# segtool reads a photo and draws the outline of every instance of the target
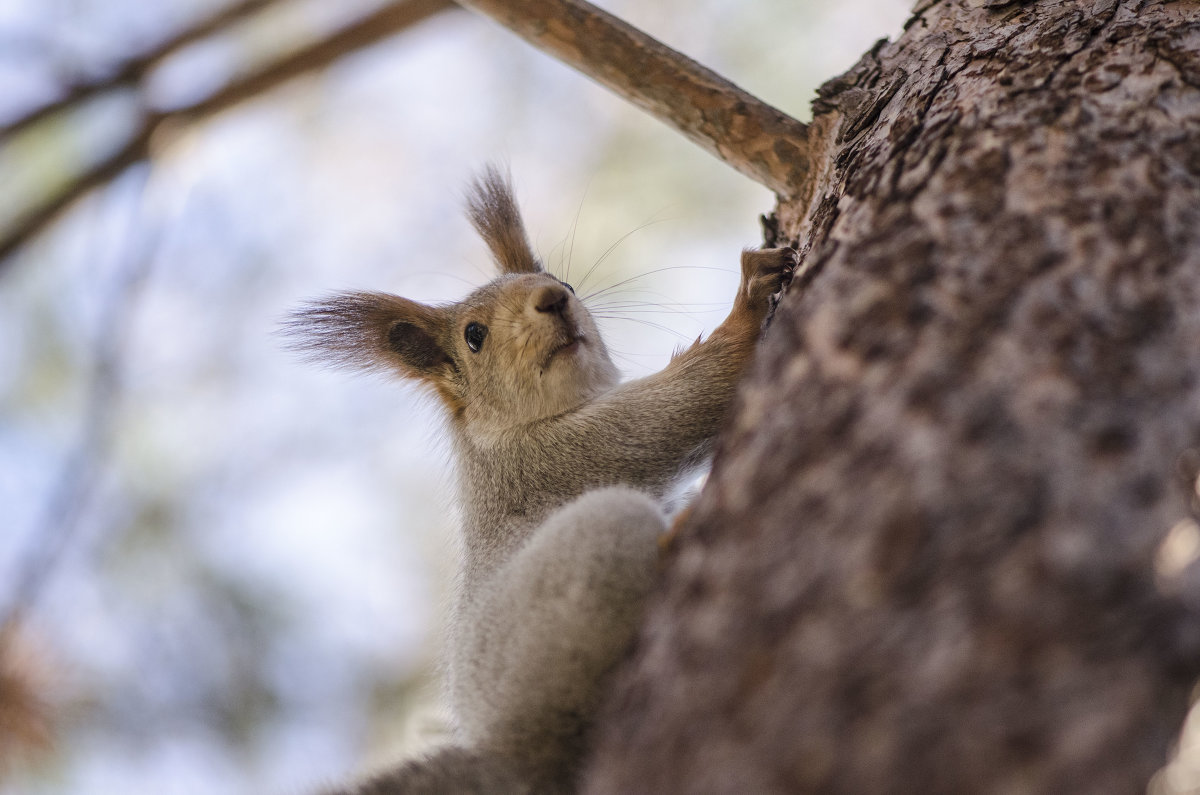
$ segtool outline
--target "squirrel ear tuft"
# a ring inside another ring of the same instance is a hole
[[[510,179],[494,165],[488,165],[472,183],[467,194],[467,212],[471,223],[487,244],[501,272],[505,274],[542,272],[543,268],[532,252],[514,196]]]
[[[282,331],[288,341],[288,347],[303,354],[312,360],[334,366],[368,370],[397,368],[403,375],[437,382],[445,380],[456,367],[443,342],[450,321],[446,311],[386,293],[353,292],[334,295],[296,310],[283,322]]]

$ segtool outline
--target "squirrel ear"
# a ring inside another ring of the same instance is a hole
[[[381,368],[398,369],[406,376],[442,383],[455,369],[454,362],[443,342],[450,323],[447,311],[385,293],[354,292],[338,294],[295,311],[283,324],[283,332],[289,339],[289,347],[315,360],[337,366],[371,370]]]
[[[489,247],[502,274],[541,272],[543,268],[533,253],[527,237],[509,178],[493,165],[488,165],[472,183],[467,194],[467,212],[471,223]]]

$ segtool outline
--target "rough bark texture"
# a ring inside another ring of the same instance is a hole
[[[778,208],[780,235],[800,242],[807,270],[780,305],[704,493],[681,535],[633,657],[613,690],[584,788],[585,792],[1140,792],[1167,757],[1200,668],[1200,577],[1163,543],[1168,534],[1195,539],[1200,409],[1200,9],[1195,2],[955,2],[923,2],[897,42],[881,44],[821,92],[810,140],[816,181],[806,197]]]

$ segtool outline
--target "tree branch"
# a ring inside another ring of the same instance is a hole
[[[91,358],[92,368],[80,434],[74,449],[66,454],[57,481],[43,507],[42,516],[11,582],[5,584],[4,602],[0,604],[0,656],[5,638],[16,632],[23,617],[31,611],[77,534],[105,461],[111,453],[115,419],[120,401],[130,333],[146,281],[157,258],[162,230],[157,222],[147,231],[142,224],[131,224],[129,236],[120,252],[110,291],[102,304]],[[142,172],[130,210],[131,219],[139,216],[137,206],[145,203],[145,176]]]
[[[23,214],[7,229],[0,235],[0,274],[11,262],[9,255],[51,222],[59,213],[76,199],[97,187],[104,185],[121,174],[127,168],[147,158],[152,135],[162,117],[155,115],[146,117],[139,131],[133,135],[122,145],[67,183],[42,203]]]
[[[457,0],[461,4],[495,19],[541,50],[561,60],[667,124],[742,173],[786,198],[799,193],[808,172],[807,126],[768,105],[704,67],[609,14],[581,0]]]
[[[210,96],[191,104],[165,111],[144,110],[135,131],[116,149],[85,170],[40,204],[30,209],[0,233],[0,273],[11,263],[9,255],[39,232],[80,196],[116,177],[128,167],[147,158],[154,133],[166,122],[194,123],[256,96],[300,75],[325,68],[344,55],[378,42],[455,5],[449,0],[405,0],[384,7],[325,38],[230,83]]]
[[[207,98],[191,106],[172,111],[169,116],[182,117],[190,121],[217,113],[254,96],[266,92],[291,79],[305,73],[321,70],[348,53],[367,47],[418,23],[433,15],[455,7],[451,0],[405,0],[389,5],[315,43],[277,61],[264,69],[234,82]]]
[[[137,85],[147,73],[167,58],[190,44],[216,33],[250,15],[281,1],[279,0],[243,0],[243,2],[221,9],[203,20],[177,33],[153,48],[120,64],[102,77],[68,86],[61,96],[26,113],[0,128],[0,137],[7,138],[17,135],[34,124],[56,113],[76,107],[89,98],[121,87]]]
[[[807,126],[766,104],[693,61],[582,0],[523,0],[517,9],[513,0],[460,0],[462,4],[493,17],[541,49],[561,59],[663,121],[750,178],[788,198],[803,186],[808,170]],[[408,0],[387,5],[353,24],[235,81],[196,103],[166,111],[145,110],[135,131],[123,144],[0,232],[0,272],[12,252],[40,231],[77,198],[149,156],[149,142],[162,122],[197,122],[301,75],[327,67],[341,56],[371,45],[452,6],[450,0]],[[69,89],[66,95],[0,129],[2,141],[56,112],[64,111],[101,92],[139,83],[152,68],[173,52],[279,0],[244,0],[164,42],[157,48],[130,61],[108,78]]]

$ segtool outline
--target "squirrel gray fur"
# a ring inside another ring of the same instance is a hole
[[[755,347],[771,299],[797,263],[793,249],[743,251],[740,283],[731,313],[709,338],[678,354],[657,374],[623,383],[586,307],[570,286],[546,272],[531,250],[509,182],[496,168],[487,168],[468,192],[468,216],[490,249],[501,275],[460,302],[434,307],[384,293],[344,293],[297,311],[288,323],[297,347],[334,364],[393,371],[430,386],[447,409],[463,513],[463,557],[448,635],[447,694],[455,724],[453,744],[328,795],[568,793],[574,790],[589,725],[607,677],[628,650],[657,571],[659,540],[667,529],[660,501],[681,476],[705,460]]]

